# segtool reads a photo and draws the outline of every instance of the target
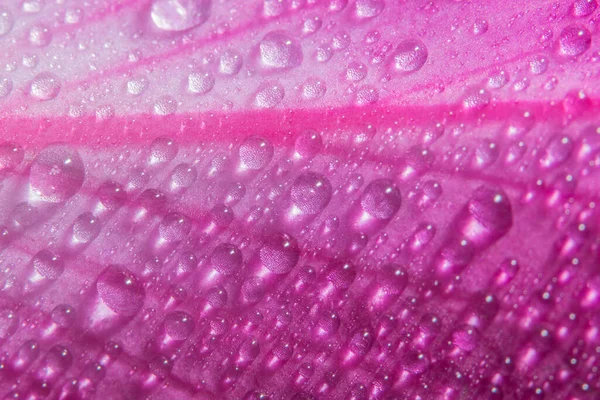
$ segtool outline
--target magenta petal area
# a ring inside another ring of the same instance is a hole
[[[0,0],[0,399],[189,400],[502,400],[538,399],[595,400],[600,398],[600,53],[598,0],[519,1],[275,0]]]

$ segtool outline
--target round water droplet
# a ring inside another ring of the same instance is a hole
[[[512,225],[513,220],[512,215],[512,207],[507,195],[500,189],[482,186],[475,190],[467,206],[469,214],[473,216],[479,223],[488,230],[493,232],[497,235],[502,235],[506,233]],[[474,240],[474,238],[469,239]]]
[[[230,244],[224,243],[217,246],[210,255],[210,265],[214,268],[221,274],[229,276],[236,274],[241,268],[243,261],[243,257],[241,252],[237,246]]]
[[[475,349],[478,344],[480,337],[479,332],[474,328],[468,325],[466,325],[456,330],[452,335],[452,340],[453,344],[459,348],[464,351],[469,352]]]
[[[279,104],[283,99],[285,95],[285,91],[282,85],[278,83],[266,83],[260,85],[255,96],[255,105],[259,108],[272,108]]]
[[[178,152],[178,147],[176,143],[172,140],[166,137],[162,137],[154,140],[150,147],[150,152],[149,163],[152,165],[169,162],[174,159]]]
[[[488,31],[489,25],[487,21],[482,19],[476,19],[472,27],[472,31],[474,35],[482,35],[486,33]]]
[[[60,91],[61,85],[58,79],[53,73],[44,72],[39,74],[35,77],[31,83],[30,90],[31,95],[38,100],[43,101],[50,100],[56,98]]]
[[[171,191],[176,191],[188,188],[196,181],[197,177],[197,170],[193,165],[182,163],[177,166],[173,171],[170,176],[169,181],[169,187]]]
[[[135,96],[139,96],[145,92],[149,85],[149,80],[144,76],[138,76],[128,80],[126,85],[128,94]]]
[[[297,137],[294,146],[294,158],[304,160],[311,160],[318,154],[322,147],[322,139],[320,134],[316,132],[312,131],[305,131]]]
[[[226,75],[231,76],[235,75],[239,73],[243,65],[243,60],[242,55],[238,52],[234,50],[227,50],[220,56],[219,61],[219,73]]]
[[[302,47],[298,41],[283,31],[274,31],[266,34],[259,45],[261,62],[264,67],[271,68],[280,69],[297,67],[302,63],[303,57]]]
[[[571,25],[563,29],[560,34],[558,42],[558,51],[560,55],[567,56],[577,56],[588,50],[591,45],[592,39],[590,31],[583,26]]]
[[[535,75],[539,75],[543,74],[547,70],[549,63],[549,61],[547,57],[543,55],[537,55],[532,58],[529,62],[530,69],[531,73]]]
[[[127,317],[136,315],[143,305],[145,298],[145,291],[142,285],[134,274],[124,268],[117,266],[110,266],[100,274],[96,283],[96,288],[100,298],[114,313]]]
[[[0,339],[6,339],[16,332],[19,326],[19,318],[12,310],[6,309],[2,309],[0,312]]]
[[[367,75],[367,68],[365,64],[357,61],[352,61],[348,66],[346,70],[346,79],[350,81],[360,81],[364,79]]]
[[[485,168],[490,165],[494,163],[497,159],[499,155],[499,150],[498,146],[494,143],[488,140],[484,140],[477,148],[474,155],[473,162],[474,167],[480,169]]]
[[[13,84],[11,79],[7,77],[3,76],[0,75],[0,99],[4,98],[10,94],[13,88]]]
[[[327,266],[327,273],[326,278],[335,288],[345,290],[349,288],[355,280],[357,273],[355,266],[349,262],[335,262]]]
[[[14,20],[12,15],[8,10],[1,8],[0,9],[0,37],[4,36],[5,35],[9,32],[10,32],[13,26],[14,22]]]
[[[352,41],[350,35],[346,32],[342,31],[337,33],[333,36],[331,45],[332,49],[338,50],[342,50],[348,48],[350,45]]]
[[[171,96],[163,96],[158,98],[154,104],[153,110],[156,115],[160,115],[164,116],[174,114],[177,109],[177,101]]]
[[[394,185],[392,181],[385,179],[380,179],[372,182],[367,186],[360,199],[360,204],[363,210],[370,215],[375,218],[383,220],[387,220],[393,217],[399,209],[401,205],[401,195],[399,189]]]
[[[264,243],[259,252],[259,258],[261,262],[267,269],[276,274],[284,274],[290,272],[294,267],[298,261],[299,257],[299,249],[296,240],[291,236],[284,233],[280,233],[269,237]]]
[[[423,42],[417,39],[409,39],[403,41],[398,45],[394,54],[394,65],[396,70],[403,72],[413,72],[421,69],[426,62],[428,57],[428,52],[427,48]]]
[[[583,17],[587,16],[591,14],[596,10],[597,6],[597,0],[575,0],[572,5],[571,10],[573,16],[578,17]]]
[[[110,211],[114,211],[120,208],[127,200],[127,194],[122,186],[112,181],[109,181],[102,184],[98,189],[96,193],[98,199],[101,204],[105,209]]]
[[[69,8],[65,11],[65,15],[64,19],[66,24],[70,24],[71,25],[80,23],[83,19],[84,15],[84,13],[83,9],[79,8]]]
[[[22,10],[27,13],[37,13],[41,11],[43,9],[44,5],[44,0],[24,0],[21,5]]]
[[[550,139],[545,149],[542,153],[539,160],[540,166],[550,169],[555,167],[567,161],[571,156],[574,146],[573,141],[567,136],[561,136],[557,135]]]
[[[192,318],[189,314],[180,311],[176,311],[167,315],[164,320],[164,328],[165,332],[171,339],[179,341],[183,341],[187,339],[193,332],[194,328],[194,322]]]
[[[215,76],[210,72],[193,72],[188,75],[187,82],[187,89],[189,93],[196,94],[205,94],[211,91],[215,84]]]
[[[313,77],[308,79],[301,85],[301,90],[303,98],[307,100],[314,100],[322,98],[326,93],[327,87],[324,81],[318,78]]]
[[[291,189],[291,198],[293,203],[302,213],[312,215],[320,213],[327,205],[331,199],[332,189],[330,182],[326,177],[320,174],[312,172],[308,172],[299,176],[294,183]]]
[[[20,165],[23,160],[24,156],[24,151],[22,147],[9,143],[5,142],[0,144],[0,172],[5,171],[12,171]]]
[[[498,89],[506,85],[509,81],[509,76],[507,72],[503,70],[499,70],[494,72],[488,77],[488,87],[494,89]]]
[[[199,26],[208,19],[210,10],[210,0],[153,0],[150,12],[150,16],[152,21],[157,28],[164,31],[184,31]]]
[[[57,144],[47,147],[39,153],[32,163],[29,177],[30,189],[35,197],[43,201],[54,203],[64,202],[73,196],[81,187],[83,183],[85,175],[85,170],[83,162],[77,151],[65,145]]]
[[[379,99],[379,95],[378,90],[374,87],[369,85],[365,85],[358,89],[356,93],[355,103],[360,106],[362,106],[376,103]]]
[[[29,41],[33,46],[38,47],[42,47],[46,46],[51,42],[52,38],[52,34],[48,27],[41,25],[36,25],[30,29],[29,34]]]
[[[59,255],[47,249],[45,249],[40,251],[33,257],[32,264],[36,272],[44,278],[50,280],[55,280],[59,278],[62,274],[64,270],[64,262],[59,256]]]
[[[383,10],[385,6],[384,0],[356,0],[356,6],[355,12],[357,17],[362,18],[371,18],[376,16],[380,14]]]
[[[37,369],[35,376],[39,381],[49,384],[56,382],[70,367],[73,361],[72,353],[65,347],[57,344],[56,346],[52,347],[44,357]]]
[[[274,149],[271,143],[265,139],[257,136],[253,136],[246,139],[239,148],[239,152],[240,168],[243,170],[259,170],[265,167],[271,160],[274,153]]]
[[[160,223],[158,229],[161,239],[167,242],[179,242],[185,238],[191,229],[191,222],[184,215],[177,213],[170,213],[164,217]]]
[[[53,323],[54,321],[58,325],[63,328],[69,328],[74,324],[76,315],[75,311],[73,307],[67,304],[60,304],[53,309],[51,315]]]
[[[480,110],[488,106],[491,100],[491,96],[487,90],[479,88],[471,88],[467,90],[467,91],[462,101],[463,106],[465,110]]]
[[[318,31],[321,27],[323,22],[322,21],[320,17],[316,16],[305,19],[303,23],[302,31],[304,35],[309,35],[313,34]]]

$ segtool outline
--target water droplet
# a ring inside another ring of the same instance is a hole
[[[302,49],[299,42],[283,31],[274,31],[266,34],[259,45],[261,62],[264,67],[271,68],[280,69],[297,67],[302,63],[303,57]]]
[[[556,135],[550,139],[545,149],[542,153],[539,160],[540,166],[548,169],[553,168],[567,161],[570,157],[572,153],[574,145],[572,140],[567,136],[560,136]]]
[[[99,202],[98,206],[95,211],[97,216],[108,211],[116,211],[127,201],[127,194],[122,186],[112,181],[107,181],[100,186],[96,192]],[[102,210],[98,209],[102,207]]]
[[[488,31],[489,25],[487,21],[482,19],[476,19],[474,23],[472,29],[473,34],[476,35],[482,35],[484,34]]]
[[[303,98],[307,100],[314,100],[322,98],[326,93],[327,87],[324,81],[318,78],[313,77],[308,79],[302,84],[301,89]]]
[[[59,278],[62,274],[64,270],[64,261],[55,253],[47,249],[45,249],[40,251],[33,257],[32,264],[35,270],[42,278],[54,281]]]
[[[119,266],[110,266],[100,274],[96,283],[96,289],[102,302],[114,312],[122,316],[134,316],[142,308],[145,298],[145,291],[142,285],[135,275],[129,271]]]
[[[224,75],[232,76],[239,73],[243,65],[243,59],[241,54],[234,50],[227,50],[220,56],[219,61],[219,72]]]
[[[380,179],[372,182],[367,186],[360,199],[360,204],[363,210],[371,216],[377,219],[384,220],[389,220],[394,216],[401,206],[401,197],[400,192],[391,180],[384,179]]]
[[[228,276],[235,275],[241,268],[243,261],[243,257],[239,248],[231,244],[224,243],[217,246],[212,252],[210,256],[210,264],[215,270],[224,275]]]
[[[385,2],[382,0],[356,0],[356,6],[355,12],[357,17],[362,18],[371,18],[376,16],[380,14],[383,10],[385,6]]]
[[[489,104],[491,100],[491,96],[488,91],[484,89],[476,88],[471,88],[467,90],[467,91],[463,99],[462,103],[465,110],[480,110],[484,108]]]
[[[85,175],[85,170],[83,162],[77,151],[65,145],[58,144],[48,146],[38,154],[31,165],[29,180],[31,192],[36,198],[46,202],[57,203],[66,201],[74,195],[81,187],[83,183]]]
[[[23,148],[17,145],[10,143],[5,142],[0,144],[0,172],[5,171],[11,171],[15,169],[20,165],[24,158],[24,152]]]
[[[153,110],[156,115],[160,115],[164,116],[174,114],[177,109],[177,102],[172,96],[163,96],[157,99],[153,106]]]
[[[588,50],[591,45],[592,37],[589,30],[582,26],[572,25],[562,29],[558,42],[558,51],[560,55],[567,56],[577,56]]]
[[[277,274],[285,274],[291,271],[299,260],[299,249],[296,240],[291,236],[284,233],[280,233],[269,237],[262,246],[259,251],[259,257],[261,264],[265,266],[270,272]]]
[[[369,85],[365,85],[358,89],[356,96],[355,101],[357,105],[362,106],[372,104],[378,101],[379,97],[378,90],[374,87]]]
[[[177,192],[188,188],[196,181],[197,177],[197,169],[192,165],[183,163],[176,166],[171,174],[169,180],[169,190],[173,192]]]
[[[150,16],[152,21],[157,28],[164,31],[173,31],[177,32],[187,30],[198,26],[205,22],[209,16],[210,6],[211,0],[153,0],[150,12]]]
[[[477,148],[475,152],[473,160],[473,164],[476,168],[481,169],[485,168],[494,163],[497,159],[499,155],[499,150],[498,146],[494,143],[488,140],[484,140]]]
[[[66,328],[70,327],[74,324],[76,315],[75,311],[73,307],[67,304],[60,304],[55,307],[52,311],[51,315],[52,321],[62,328]]]
[[[79,8],[69,8],[65,11],[65,15],[64,19],[66,24],[68,24],[72,25],[80,23],[83,19],[84,15],[84,13],[83,9]]]
[[[178,213],[168,213],[162,220],[159,225],[158,230],[161,240],[168,242],[179,242],[185,238],[191,229],[191,223],[188,218]]]
[[[316,16],[312,17],[311,17],[304,20],[302,30],[305,36],[306,35],[310,35],[316,33],[321,27],[323,22],[322,21],[320,17]]]
[[[549,61],[547,57],[543,55],[537,55],[532,58],[529,62],[530,70],[532,74],[536,75],[540,75],[546,72],[547,69],[549,64]]]
[[[187,82],[187,88],[189,93],[196,94],[205,94],[211,91],[215,84],[215,76],[210,72],[193,72],[188,75]]]
[[[46,46],[51,42],[52,38],[52,34],[48,27],[41,25],[36,25],[30,29],[29,34],[29,41],[33,46],[38,47],[42,47]]]
[[[12,15],[9,11],[4,9],[0,9],[0,37],[4,36],[5,35],[9,32],[10,32],[13,26],[14,22],[14,20]]]
[[[172,340],[179,341],[185,341],[192,333],[194,329],[194,322],[192,318],[189,314],[180,311],[176,311],[167,315],[163,321],[165,334]]]
[[[35,376],[39,381],[48,384],[56,382],[71,366],[73,359],[71,352],[65,347],[60,345],[56,345],[50,349],[41,362],[36,371]]]
[[[578,17],[583,17],[587,16],[591,14],[596,10],[597,6],[597,0],[575,0],[572,5],[571,10],[573,16]]]
[[[470,352],[474,350],[478,344],[480,336],[479,332],[474,328],[468,325],[466,325],[456,330],[452,335],[452,343],[456,346],[461,350],[466,352]]]
[[[332,41],[331,48],[337,50],[341,50],[345,49],[349,47],[351,43],[351,39],[350,35],[346,32],[342,31],[337,33],[333,36]]]
[[[282,101],[285,95],[285,90],[280,84],[276,83],[266,83],[260,85],[257,92],[255,96],[255,105],[260,108],[273,108]]]
[[[299,176],[294,183],[291,189],[291,200],[301,213],[312,215],[320,213],[327,205],[331,199],[332,189],[330,182],[326,177],[320,174],[312,172],[308,172]]]
[[[41,11],[43,9],[44,5],[44,0],[24,0],[21,5],[22,10],[27,13],[37,13]]]
[[[467,221],[461,230],[465,238],[476,244],[483,245],[487,245],[493,241],[506,234],[511,227],[513,222],[512,207],[507,195],[500,189],[482,186],[474,191],[467,205],[468,214],[476,221],[476,224]]]
[[[35,77],[31,83],[30,90],[31,95],[38,100],[43,101],[50,100],[56,98],[60,90],[61,86],[60,82],[54,74],[46,72],[42,72]]]
[[[6,309],[2,309],[0,312],[0,339],[6,339],[16,332],[19,326],[19,318],[12,310]]]
[[[139,76],[128,80],[127,85],[127,91],[129,95],[135,96],[139,96],[145,92],[149,85],[149,80],[144,76]]]
[[[13,88],[13,84],[11,79],[7,77],[3,76],[0,75],[0,99],[4,98],[10,94]]]
[[[352,61],[348,66],[346,70],[346,79],[350,81],[360,81],[364,79],[367,75],[367,68],[365,64],[357,61]]]
[[[504,87],[509,81],[509,76],[507,72],[503,70],[499,70],[494,72],[488,77],[488,87],[494,89],[498,89]]]
[[[154,140],[150,147],[150,152],[149,163],[153,165],[165,163],[172,161],[178,153],[178,147],[176,143],[172,140],[166,137],[162,137]]]
[[[424,43],[417,39],[409,39],[403,41],[398,45],[394,54],[394,66],[397,71],[406,72],[413,72],[421,69],[426,62],[428,57],[428,50]]]
[[[239,148],[239,170],[244,171],[251,170],[255,171],[264,168],[271,160],[274,153],[274,149],[271,143],[265,139],[257,136],[253,136],[246,139]]]
[[[316,132],[312,131],[305,131],[299,135],[296,139],[294,146],[294,159],[299,160],[305,160],[307,161],[312,159],[318,154],[322,147],[323,142],[322,141],[321,135]]]

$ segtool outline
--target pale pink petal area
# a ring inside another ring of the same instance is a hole
[[[597,0],[556,1],[238,0],[0,0],[0,397],[11,399],[349,399],[597,399],[600,394],[600,297],[598,188],[600,176],[600,57]]]

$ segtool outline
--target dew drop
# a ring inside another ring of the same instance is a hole
[[[486,33],[488,31],[489,25],[487,21],[482,19],[476,19],[472,27],[472,31],[474,35],[482,35]]]
[[[301,46],[299,42],[283,31],[274,31],[266,34],[263,38],[259,45],[261,62],[264,67],[276,69],[285,69],[299,66],[302,62],[303,58],[303,54]]]
[[[597,6],[597,0],[575,0],[572,5],[571,10],[572,15],[576,17],[583,17],[587,16],[591,14],[596,10]]]
[[[463,107],[466,110],[480,110],[486,107],[490,103],[491,97],[488,91],[484,89],[474,88],[470,88],[467,92],[462,101]]]
[[[160,115],[164,116],[174,114],[177,109],[177,102],[172,96],[163,96],[157,99],[153,106],[153,110],[156,115]]]
[[[392,181],[385,179],[380,179],[372,182],[367,186],[360,199],[360,205],[364,211],[373,217],[382,220],[388,220],[392,218],[400,208],[401,204],[401,195],[399,189],[394,185]]]
[[[0,76],[0,99],[4,98],[10,94],[13,88],[13,84],[11,79],[7,77],[3,76]]]
[[[133,96],[139,96],[145,92],[149,85],[149,80],[144,76],[138,76],[127,81],[127,93]]]
[[[192,333],[194,329],[194,322],[191,316],[184,312],[180,311],[176,311],[167,315],[164,320],[164,329],[166,334],[173,340],[179,341],[183,341],[187,339]]]
[[[350,35],[346,32],[342,31],[337,33],[333,36],[331,45],[332,49],[337,50],[341,50],[345,49],[349,47],[351,43],[351,39]]]
[[[177,165],[171,174],[169,180],[169,189],[172,191],[178,191],[189,188],[197,179],[197,169],[192,165],[183,163],[178,165]]]
[[[61,327],[65,328],[69,328],[74,324],[76,315],[75,311],[73,307],[67,304],[60,304],[53,308],[51,315],[52,321]]]
[[[176,143],[172,140],[165,137],[161,137],[154,140],[150,146],[150,150],[149,163],[153,165],[165,163],[172,161],[178,153],[178,147]]]
[[[41,25],[36,25],[30,29],[29,34],[29,41],[33,46],[38,47],[42,47],[46,46],[51,42],[52,38],[52,34],[48,27]]]
[[[253,136],[246,139],[239,148],[239,159],[240,163],[239,167],[242,171],[251,170],[259,170],[265,167],[272,159],[274,152],[273,145],[267,140],[257,136]]]
[[[504,87],[509,81],[509,76],[507,72],[503,70],[499,70],[494,72],[488,77],[488,87],[492,89],[498,89]]]
[[[369,85],[365,85],[358,89],[356,93],[355,102],[357,106],[363,106],[376,103],[379,99],[379,95],[378,90],[374,87]]]
[[[243,65],[243,60],[242,55],[238,52],[234,50],[227,50],[220,56],[219,61],[219,65],[218,69],[220,74],[231,76],[235,75],[239,73]]]
[[[583,26],[571,25],[563,29],[560,34],[558,42],[558,51],[560,55],[567,56],[577,56],[588,50],[591,46],[592,38],[590,31]]]
[[[531,73],[535,75],[540,75],[546,72],[549,64],[549,61],[547,57],[543,55],[538,55],[534,57],[529,61],[529,65]]]
[[[291,189],[291,199],[294,204],[302,213],[312,215],[320,213],[328,204],[331,198],[332,188],[328,179],[323,175],[312,172],[308,172],[299,176],[294,183]]]
[[[31,83],[30,90],[31,95],[38,100],[43,101],[50,100],[56,98],[60,90],[61,86],[60,82],[54,74],[45,72],[39,74],[35,77]]]
[[[65,12],[65,23],[68,24],[72,25],[80,23],[83,19],[84,15],[83,9],[79,8],[68,8]]]
[[[243,261],[242,253],[235,245],[224,243],[217,246],[212,252],[210,256],[210,263],[212,267],[220,273],[227,276],[235,275],[241,268]]]
[[[268,83],[264,84],[261,84],[255,96],[255,105],[259,108],[272,108],[279,104],[283,99],[285,95],[285,90],[280,84],[276,83]]]
[[[402,72],[413,72],[421,69],[428,59],[428,50],[424,43],[417,39],[409,39],[401,42],[397,47],[394,53],[394,65],[396,70]]]
[[[57,381],[71,366],[73,359],[71,352],[65,347],[61,345],[53,346],[44,357],[37,369],[35,375],[38,380],[47,384],[53,383]]]
[[[380,14],[383,10],[385,6],[385,2],[382,0],[356,0],[355,10],[356,16],[360,18],[371,18],[376,16]]]
[[[293,157],[297,160],[305,160],[307,161],[313,159],[320,151],[322,147],[323,143],[322,138],[320,134],[316,132],[308,130],[300,134],[296,139],[294,146],[294,153]]]
[[[161,239],[167,242],[178,242],[184,239],[191,229],[191,223],[188,218],[178,213],[174,212],[166,215],[161,221],[159,225],[158,230]]]
[[[37,13],[41,11],[43,9],[44,5],[44,0],[24,0],[21,5],[22,10],[27,13]]]
[[[468,203],[467,208],[470,215],[483,227],[496,238],[505,234],[510,228],[513,222],[512,207],[507,195],[500,189],[481,186],[473,192],[472,196]],[[476,242],[479,235],[477,228],[471,226],[472,230],[468,233],[463,232],[471,241]]]
[[[211,0],[153,0],[151,7],[150,14],[151,20],[159,30],[177,32],[187,30],[198,26],[205,22],[209,16],[210,6]]]
[[[2,309],[4,310],[0,310],[0,339],[6,339],[16,332],[19,326],[19,318],[12,310],[6,309]]]
[[[100,221],[90,212],[87,212],[82,214],[74,221],[72,229],[73,238],[77,243],[81,243],[85,244],[89,243],[95,239],[98,235],[100,231],[101,227]]]
[[[352,61],[348,66],[346,70],[346,79],[350,81],[360,81],[364,79],[367,75],[367,68],[365,64],[357,61]]]
[[[47,249],[45,249],[40,251],[33,257],[32,264],[36,272],[44,278],[50,280],[55,280],[59,278],[62,274],[64,270],[64,261],[55,253]]]
[[[23,148],[17,145],[5,142],[0,144],[0,172],[7,171],[12,171],[20,165],[24,158],[24,152]]]
[[[567,136],[554,136],[549,141],[539,160],[540,166],[547,169],[553,168],[567,161],[570,157],[572,153],[574,145],[572,140]]]
[[[327,87],[324,81],[318,78],[313,77],[308,79],[301,85],[301,92],[304,99],[309,100],[314,100],[322,98],[326,93]]]
[[[187,80],[187,89],[189,93],[196,94],[206,94],[212,90],[215,84],[215,76],[210,72],[193,72],[188,75]]]
[[[135,275],[126,269],[119,266],[110,266],[104,271],[99,276],[96,284],[96,288],[101,300],[113,311],[118,314],[126,317],[133,316],[138,313],[144,303],[145,295],[145,291],[142,285]]]
[[[299,250],[297,242],[293,237],[284,233],[280,233],[269,237],[262,246],[259,251],[259,257],[262,264],[273,273],[278,274],[285,274],[291,271],[299,260]]]
[[[9,32],[10,32],[13,26],[14,22],[14,20],[12,14],[7,10],[0,8],[0,37],[1,37],[5,35]]]
[[[64,202],[70,198],[79,191],[83,183],[85,175],[85,170],[83,162],[77,151],[65,145],[59,144],[55,144],[47,147],[39,153],[32,163],[29,178],[31,192],[34,196],[43,201],[54,203]]]
[[[302,31],[304,35],[310,35],[316,33],[321,27],[323,23],[321,18],[317,16],[316,16],[305,19],[303,23]]]

